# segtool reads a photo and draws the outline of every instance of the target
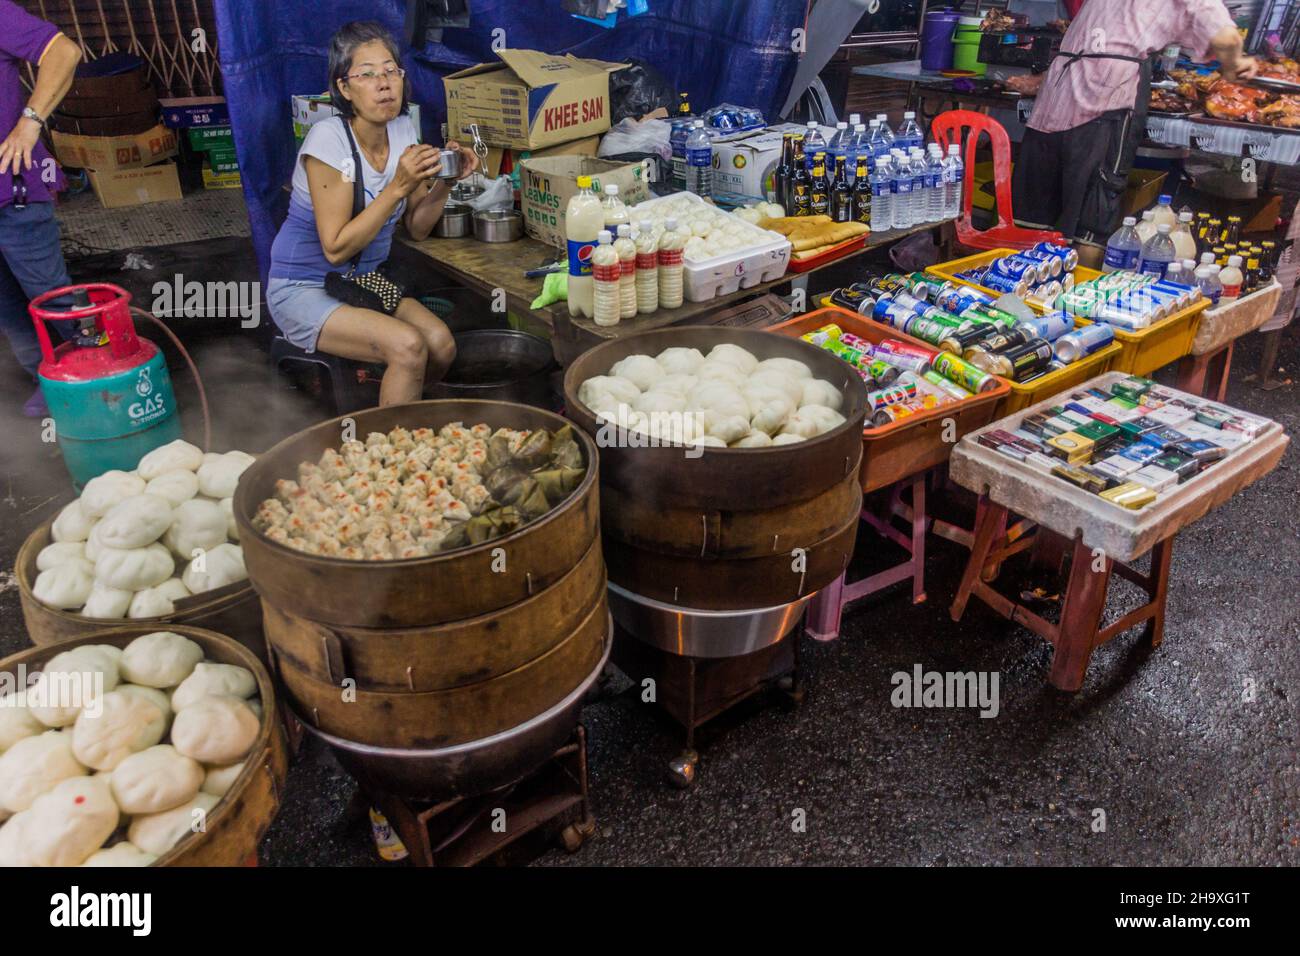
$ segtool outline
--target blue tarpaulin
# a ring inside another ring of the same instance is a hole
[[[697,112],[723,101],[753,106],[772,116],[781,105],[797,61],[793,38],[804,23],[807,0],[652,0],[649,14],[623,19],[611,31],[566,15],[558,0],[474,0],[469,29],[446,29],[442,42],[403,52],[411,99],[421,105],[424,140],[438,143],[440,125],[446,120],[442,76],[475,64],[497,60],[493,45],[575,55],[616,62],[635,58],[654,66],[675,89],[688,91]],[[311,0],[215,0],[219,56],[256,251],[265,277],[271,243],[287,208],[287,191],[296,154],[290,110],[291,95],[323,92],[326,86],[328,44],[333,31],[349,20],[374,19],[386,25],[400,38],[405,12],[402,0]]]

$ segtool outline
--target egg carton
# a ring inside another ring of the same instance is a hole
[[[784,275],[788,267],[792,250],[791,242],[780,234],[762,229],[730,213],[713,206],[694,194],[686,191],[644,201],[630,211],[633,223],[639,214],[681,196],[688,196],[690,200],[728,217],[756,238],[753,245],[703,260],[685,260],[683,272],[684,296],[687,301],[703,302],[769,281],[777,279]]]

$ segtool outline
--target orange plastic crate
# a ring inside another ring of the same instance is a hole
[[[890,485],[947,461],[956,442],[962,436],[993,421],[998,407],[1011,393],[1011,384],[995,376],[999,384],[996,388],[959,401],[934,408],[882,426],[863,428],[864,451],[859,477],[863,492],[870,492]],[[833,306],[820,309],[767,328],[766,331],[795,338],[832,323],[875,344],[890,337],[937,352],[934,346],[843,308]]]

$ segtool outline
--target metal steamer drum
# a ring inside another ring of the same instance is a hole
[[[575,428],[588,470],[579,486],[555,508],[514,532],[481,544],[418,559],[362,562],[306,554],[273,542],[252,527],[251,519],[278,479],[297,476],[297,465],[341,444],[345,424],[360,438],[397,427],[437,429],[451,422],[555,431],[568,423],[550,412],[513,403],[469,400],[424,402],[368,410],[317,425],[282,442],[261,457],[242,476],[233,503],[251,582],[262,598],[267,644],[276,671],[304,725],[334,747],[341,762],[367,786],[413,800],[439,800],[483,792],[518,781],[546,760],[575,729],[583,691],[598,677],[608,652],[611,629],[599,539],[597,455],[593,441]]]
[[[96,619],[45,605],[34,596],[32,588],[38,573],[36,561],[41,550],[51,542],[51,522],[46,522],[28,537],[18,554],[15,570],[25,627],[33,644],[47,646],[71,641],[93,633],[122,628],[150,631],[176,629],[176,625],[199,627],[233,638],[251,651],[263,662],[267,661],[262,619],[262,609],[256,593],[248,581],[242,581],[176,601],[175,613],[164,617],[125,619]]]
[[[649,667],[657,654],[685,660],[685,670],[668,661],[665,679],[690,681],[679,708],[665,704],[688,730],[686,751],[670,765],[674,783],[689,784],[694,773],[693,729],[711,716],[695,692],[697,667],[715,670],[715,686],[732,685],[720,695],[733,701],[773,675],[769,663],[798,641],[782,642],[797,626],[811,597],[842,574],[852,556],[863,499],[858,480],[867,397],[863,382],[845,362],[807,342],[755,331],[700,327],[665,329],[608,342],[581,355],[565,372],[566,413],[597,440],[601,456],[601,523],[612,613],[620,631],[615,661],[622,666],[630,659]],[[630,354],[656,355],[668,347],[695,347],[705,354],[721,343],[737,344],[762,360],[778,356],[797,359],[843,390],[845,422],[826,433],[792,445],[755,449],[705,448],[691,458],[683,447],[633,447],[625,430],[597,419],[577,398],[580,385]],[[625,632],[644,647],[641,651],[622,643]],[[737,664],[726,676],[725,660]]]
[[[29,677],[57,654],[83,644],[106,644],[123,648],[137,637],[162,629],[178,633],[201,646],[206,660],[243,667],[254,673],[263,713],[259,733],[244,762],[245,767],[221,801],[206,816],[204,830],[187,836],[153,864],[157,866],[239,866],[255,859],[257,848],[279,809],[289,762],[274,684],[265,666],[251,651],[230,637],[210,630],[171,624],[159,627],[133,621],[128,627],[85,634],[55,645],[35,647],[0,661],[0,672],[16,675],[21,665]]]

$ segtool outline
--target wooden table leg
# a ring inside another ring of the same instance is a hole
[[[1179,390],[1202,396],[1208,371],[1209,356],[1203,355],[1194,356],[1189,355],[1184,357],[1179,361],[1175,386]]]
[[[1216,356],[1218,372],[1212,372],[1211,382],[1215,381],[1214,376],[1217,376],[1217,386],[1214,390],[1214,400],[1221,402],[1225,400],[1235,343],[1235,340],[1229,342],[1222,352]]]
[[[925,541],[928,522],[926,508],[926,476],[922,474],[913,477],[911,484],[912,497],[911,506],[912,511],[911,532],[911,552],[913,603],[918,604],[927,600],[924,586],[925,572]]]
[[[993,532],[993,539],[1000,543],[1007,533],[1008,525],[1008,513],[1006,508],[1001,508]],[[986,583],[990,583],[998,577],[1001,569],[1001,562],[991,561],[985,563],[980,572],[981,579]]]
[[[1059,578],[1065,558],[1069,551],[1071,543],[1067,538],[1040,525],[1031,552],[1031,568],[1048,572],[1055,578]]]
[[[1077,691],[1082,686],[1089,661],[1097,640],[1097,634],[1105,604],[1112,563],[1109,558],[1104,558],[1102,571],[1094,571],[1092,551],[1079,538],[1075,541],[1067,590],[1062,607],[1059,627],[1049,679],[1053,686],[1065,691]]]
[[[1169,572],[1172,554],[1173,538],[1169,537],[1156,544],[1151,554],[1151,566],[1146,589],[1153,605],[1153,616],[1148,619],[1143,635],[1152,648],[1159,647],[1162,641]]]
[[[970,556],[950,610],[950,615],[955,622],[961,619],[973,588],[994,542],[994,537],[999,527],[1006,529],[1007,509],[990,501],[986,496],[981,496],[976,511],[976,526]]]

